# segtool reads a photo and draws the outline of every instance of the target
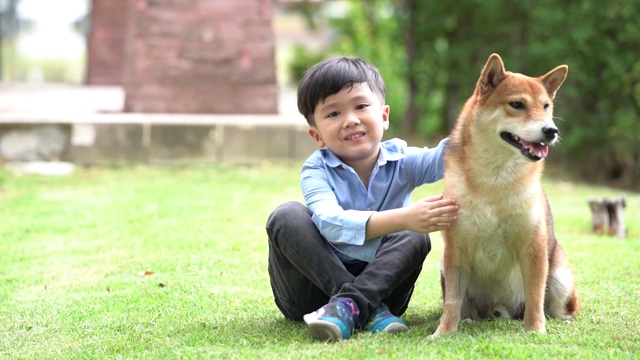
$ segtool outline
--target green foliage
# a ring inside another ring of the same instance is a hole
[[[557,2],[552,0],[509,2],[498,0],[425,1],[419,0],[383,0],[367,1],[351,0],[348,16],[332,20],[338,35],[334,50],[363,57],[377,65],[386,79],[389,90],[388,102],[392,109],[392,122],[402,137],[418,133],[427,136],[440,136],[448,132],[465,100],[470,96],[482,66],[491,53],[497,52],[503,57],[508,70],[534,76],[541,75],[561,64],[569,64],[569,78],[558,93],[556,110],[563,141],[554,151],[554,157],[590,180],[599,180],[625,187],[640,187],[640,54],[637,49],[640,32],[640,7],[638,1],[614,0],[606,2],[591,0]]]
[[[522,321],[488,321],[461,325],[459,333],[431,342],[425,338],[436,329],[442,308],[438,268],[444,245],[439,234],[432,234],[432,247],[404,318],[412,331],[392,337],[359,332],[349,341],[336,344],[318,343],[303,324],[285,320],[274,304],[267,271],[268,247],[264,225],[272,209],[288,200],[302,201],[299,186],[299,166],[264,164],[257,167],[174,167],[98,168],[80,169],[66,177],[16,176],[0,167],[0,249],[0,359],[182,359],[311,359],[324,358],[357,359],[458,359],[491,358],[527,359],[560,358],[631,359],[640,357],[640,306],[638,302],[640,269],[636,264],[640,245],[640,209],[640,194],[627,192],[629,237],[625,240],[591,235],[590,215],[586,200],[591,197],[621,195],[617,190],[583,186],[561,181],[548,181],[545,185],[555,217],[558,237],[570,258],[584,309],[575,321],[547,320],[547,336],[522,332]],[[417,189],[414,200],[442,192],[441,182]]]
[[[317,63],[323,60],[326,54],[320,53],[314,53],[307,50],[304,46],[300,45],[295,45],[293,49],[292,59],[289,64],[289,71],[291,76],[294,81],[298,82],[302,77],[305,71]]]
[[[603,176],[608,180],[616,180],[625,185],[637,184],[640,177],[640,98],[637,93],[640,82],[640,77],[636,70],[640,67],[637,45],[640,37],[640,25],[637,20],[640,16],[640,8],[636,2],[628,1],[612,1],[605,4],[593,1],[584,1],[579,4],[574,4],[569,10],[569,23],[581,23],[581,31],[569,31],[570,48],[564,50],[570,66],[570,81],[566,98],[571,108],[563,110],[567,121],[565,127],[567,134],[567,150],[570,158],[580,161],[587,161],[598,166],[585,169],[589,177]]]

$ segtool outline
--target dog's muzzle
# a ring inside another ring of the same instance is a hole
[[[546,126],[541,129],[542,137],[541,141],[535,141],[531,142],[523,139],[516,135],[506,131],[500,133],[501,138],[511,145],[520,150],[521,154],[531,161],[537,162],[547,157],[549,152],[549,144],[553,144],[557,139],[559,131],[555,126]]]

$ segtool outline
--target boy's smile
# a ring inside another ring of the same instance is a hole
[[[371,90],[367,83],[359,83],[351,87],[347,86],[337,93],[329,96],[317,105],[313,115],[316,124],[309,129],[309,134],[316,142],[319,147],[326,147],[347,164],[355,168],[363,161],[366,163],[371,164],[377,160],[380,144],[384,131],[388,129],[389,123],[389,106],[382,104],[379,96]]]
[[[345,140],[354,140],[359,139],[367,134],[362,131],[356,131],[352,133],[351,133],[346,136]]]

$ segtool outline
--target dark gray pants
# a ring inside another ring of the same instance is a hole
[[[348,297],[355,301],[361,311],[356,327],[362,327],[369,317],[369,313],[381,303],[386,304],[394,315],[399,316],[406,311],[416,282],[421,271],[423,262],[431,249],[429,235],[408,231],[403,231],[383,236],[380,247],[373,261],[369,263],[343,264],[334,253],[330,245],[322,236],[311,219],[311,211],[299,202],[288,202],[276,208],[267,221],[266,229],[269,239],[268,271],[276,305],[287,318],[300,321],[305,314],[312,312],[329,302],[331,298]]]

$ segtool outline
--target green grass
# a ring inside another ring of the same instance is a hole
[[[285,320],[273,303],[267,271],[267,242],[264,225],[270,212],[282,202],[301,199],[298,181],[298,166],[266,164],[254,167],[88,168],[63,177],[17,176],[0,167],[0,359],[90,358],[230,358],[249,359],[302,358],[527,358],[640,358],[640,265],[640,194],[628,193],[625,218],[630,230],[627,239],[594,236],[590,232],[590,212],[586,202],[589,197],[621,195],[618,190],[547,180],[546,187],[556,219],[556,230],[572,264],[584,308],[574,322],[548,320],[547,335],[524,333],[521,321],[500,321],[461,325],[459,333],[430,342],[426,337],[436,329],[441,311],[438,266],[443,247],[439,233],[432,236],[434,249],[427,259],[405,319],[413,331],[393,336],[359,333],[349,341],[330,344],[316,342],[303,324]],[[440,183],[419,188],[416,197],[439,193]],[[140,277],[147,270],[154,274]]]

